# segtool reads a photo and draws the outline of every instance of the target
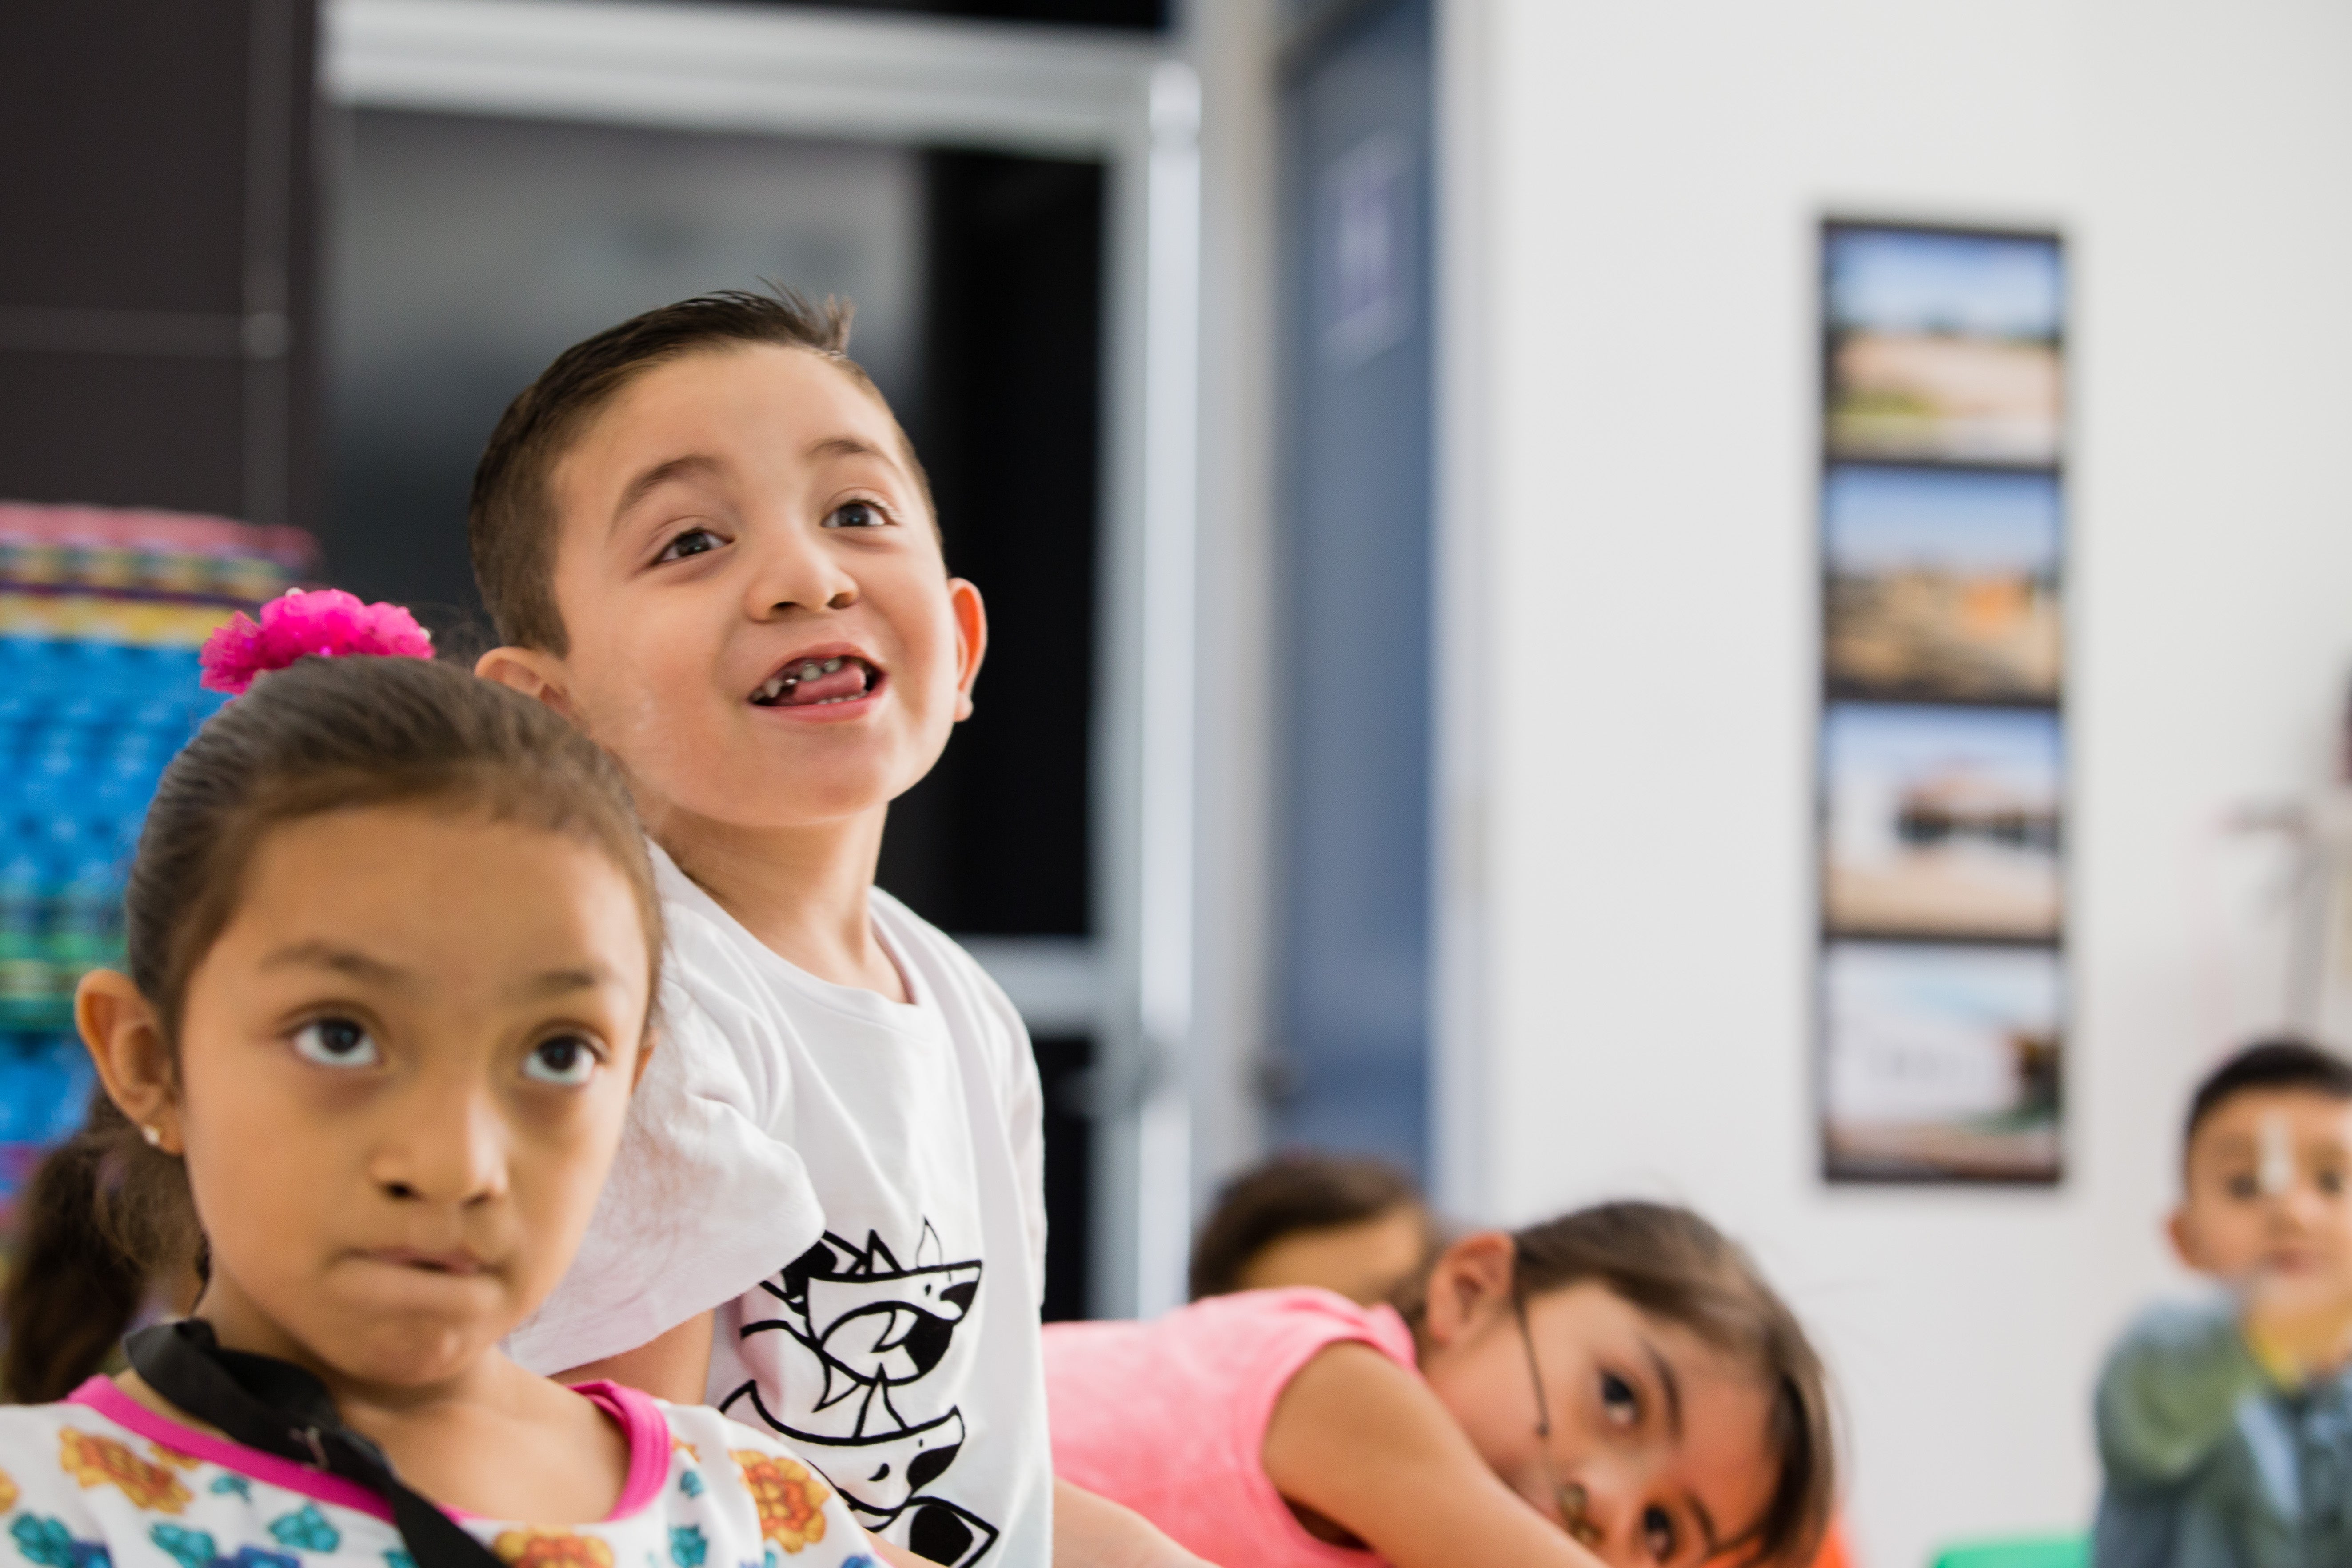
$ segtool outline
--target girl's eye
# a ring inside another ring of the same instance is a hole
[[[2333,1169],[2325,1169],[2318,1173],[2316,1182],[2321,1192],[2330,1196],[2341,1194],[2345,1189],[2346,1180],[2343,1171]]]
[[[296,1054],[306,1061],[331,1068],[352,1068],[376,1065],[382,1058],[377,1044],[363,1026],[345,1018],[328,1017],[308,1023],[295,1031],[291,1040]]]
[[[863,500],[852,500],[837,508],[824,520],[823,526],[829,528],[864,528],[887,526],[890,520],[887,512],[877,503]]]
[[[2239,1173],[2231,1175],[2227,1182],[2227,1191],[2231,1198],[2242,1201],[2250,1201],[2259,1196],[2259,1186],[2255,1176],[2251,1173]]]
[[[1604,1372],[1601,1374],[1601,1396],[1604,1416],[1613,1426],[1629,1428],[1637,1424],[1640,1416],[1639,1397],[1631,1385],[1614,1373]]]
[[[706,552],[718,547],[722,541],[709,529],[694,528],[682,532],[671,540],[656,559],[662,562],[677,560]]]
[[[540,1082],[564,1087],[584,1086],[593,1076],[600,1060],[593,1047],[578,1037],[564,1036],[543,1040],[533,1047],[524,1062],[524,1076]]]
[[[1676,1543],[1676,1535],[1672,1517],[1664,1509],[1651,1505],[1642,1514],[1642,1528],[1645,1546],[1654,1561],[1665,1563],[1673,1559]]]

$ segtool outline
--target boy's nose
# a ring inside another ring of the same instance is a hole
[[[746,611],[759,620],[792,608],[811,611],[845,609],[857,600],[857,584],[831,552],[799,528],[787,525],[766,531],[761,540]]]

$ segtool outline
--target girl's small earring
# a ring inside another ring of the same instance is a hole
[[[162,1135],[158,1128],[152,1124],[142,1124],[140,1130],[144,1142],[152,1148],[162,1149]]]

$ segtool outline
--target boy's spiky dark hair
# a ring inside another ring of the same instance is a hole
[[[2352,1063],[2304,1039],[2282,1036],[2261,1040],[2237,1052],[2209,1074],[2193,1095],[2184,1127],[2183,1157],[2200,1127],[2231,1098],[2253,1090],[2300,1090],[2352,1102]]]
[[[557,523],[549,481],[554,468],[593,416],[645,371],[696,350],[736,344],[774,344],[800,349],[824,357],[880,399],[869,376],[846,353],[854,309],[835,298],[817,304],[787,288],[767,293],[726,289],[661,306],[565,349],[507,408],[487,444],[474,477],[468,516],[468,546],[479,591],[502,642],[563,655],[569,641],[553,593]],[[902,433],[900,443],[928,511],[932,504],[927,479]]]

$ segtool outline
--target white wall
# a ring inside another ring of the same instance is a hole
[[[1827,1342],[1853,1422],[1852,1517],[1871,1568],[1913,1568],[1953,1537],[2086,1523],[2097,1480],[2084,1408],[2100,1349],[2133,1303],[2173,1280],[2158,1236],[2185,1087],[2250,1013],[2213,989],[2241,905],[2216,900],[2217,818],[2233,803],[2318,782],[2352,650],[2352,12],[2334,4],[2156,0],[1447,0],[1446,136],[1484,153],[1449,209],[1449,561],[1472,566],[1454,595],[1452,656],[1487,692],[1442,836],[1482,940],[1452,947],[1457,1081],[1489,1085],[1451,1123],[1455,1192],[1514,1220],[1625,1190],[1687,1198],[1751,1243]],[[2074,750],[2071,1176],[2056,1192],[1828,1190],[1816,1177],[1809,1081],[1810,763],[1816,674],[1814,224],[1823,212],[2061,226],[2074,272],[2071,731]]]

